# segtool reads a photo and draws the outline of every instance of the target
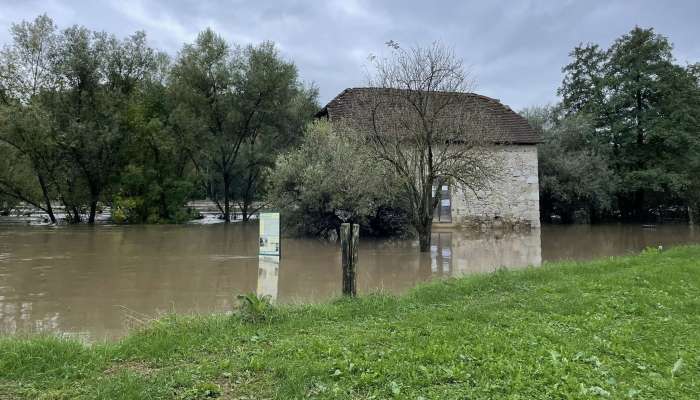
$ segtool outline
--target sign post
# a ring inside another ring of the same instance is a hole
[[[279,213],[259,213],[259,255],[274,256],[280,256],[281,245],[280,244],[280,217]]]
[[[272,301],[276,300],[278,293],[278,285],[280,254],[281,250],[279,213],[259,213],[259,249],[257,295],[262,296],[268,296]]]

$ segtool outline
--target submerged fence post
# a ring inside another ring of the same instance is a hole
[[[356,270],[358,262],[359,228],[359,224],[342,223],[340,229],[341,256],[342,272],[342,289],[343,295],[356,296]]]

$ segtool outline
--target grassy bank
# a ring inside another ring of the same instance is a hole
[[[425,285],[402,297],[375,296],[311,306],[280,308],[268,311],[263,322],[248,322],[237,316],[167,317],[117,343],[86,346],[74,342],[45,337],[0,339],[0,398],[91,399],[146,399],[197,398],[258,399],[264,398],[413,399],[528,399],[576,398],[700,399],[700,247],[681,247],[664,252],[648,251],[636,256],[581,263],[558,263],[520,271],[506,271]]]

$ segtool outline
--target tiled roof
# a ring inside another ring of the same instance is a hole
[[[540,142],[540,137],[524,118],[496,99],[472,93],[458,93],[457,96],[464,96],[464,100],[459,103],[467,105],[476,105],[487,114],[495,129],[499,131],[498,138],[493,142],[515,144],[536,144]],[[369,106],[365,100],[369,98],[376,98],[380,96],[389,98],[397,89],[372,88],[348,88],[339,94],[317,113],[316,117],[326,117],[333,121],[363,118],[369,118],[370,113]],[[433,95],[454,95],[455,93],[434,92]]]

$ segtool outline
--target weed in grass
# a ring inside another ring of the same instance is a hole
[[[275,308],[272,303],[270,296],[259,296],[254,293],[250,293],[237,296],[239,301],[238,308],[238,314],[244,322],[258,323],[272,320],[275,315]]]
[[[221,390],[219,386],[213,383],[209,382],[202,382],[204,383],[199,383],[185,393],[183,394],[183,398],[194,399],[217,398],[221,396]]]

